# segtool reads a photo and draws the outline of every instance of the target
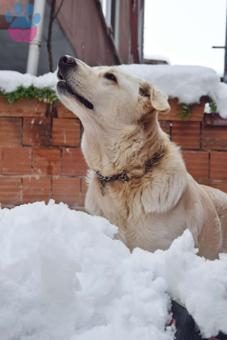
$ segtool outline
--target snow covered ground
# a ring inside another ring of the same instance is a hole
[[[170,319],[170,296],[185,304],[196,320],[205,336],[215,335],[220,329],[227,334],[227,255],[221,255],[220,259],[212,262],[196,256],[191,234],[187,231],[175,241],[169,250],[150,253],[137,248],[131,254],[123,243],[113,238],[118,229],[101,217],[93,217],[81,212],[70,210],[65,204],[35,203],[14,208],[0,210],[0,340],[107,340],[143,339],[174,340],[173,330],[165,327]]]
[[[218,111],[223,118],[227,118],[227,84],[221,83],[219,77],[215,71],[209,68],[200,66],[163,65],[137,65],[132,64],[130,65],[123,65],[117,66],[123,71],[148,81],[155,85],[166,93],[171,98],[179,98],[180,103],[190,104],[199,102],[201,96],[210,96],[216,102]],[[23,74],[12,71],[0,71],[0,88],[6,92],[11,92],[15,90],[20,86],[28,87],[32,85],[39,88],[48,87],[55,89],[57,78],[56,73],[49,73],[39,77],[35,77],[28,74]]]

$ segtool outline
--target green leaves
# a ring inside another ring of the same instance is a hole
[[[22,86],[20,86],[15,91],[8,93],[7,93],[3,90],[0,89],[0,95],[5,97],[8,102],[10,103],[14,103],[14,102],[24,98],[31,99],[36,99],[41,102],[43,102],[49,104],[53,104],[57,99],[57,97],[55,91],[49,88],[37,88],[33,86],[28,87],[26,88]]]
[[[209,103],[210,109],[210,110],[212,113],[216,113],[218,110],[217,109],[217,105],[214,99],[212,98],[211,98]]]
[[[187,104],[181,103],[180,106],[180,117],[182,120],[186,119],[190,117],[192,111],[191,107],[192,106]]]

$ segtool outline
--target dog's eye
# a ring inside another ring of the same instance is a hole
[[[107,72],[109,73],[105,73],[104,75],[104,79],[105,78],[112,81],[117,83],[117,79],[115,75],[111,73]]]
[[[139,94],[144,97],[150,97],[150,93],[148,88],[142,87],[140,87],[139,90]]]

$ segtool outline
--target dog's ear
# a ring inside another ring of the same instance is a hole
[[[152,106],[156,111],[161,112],[167,112],[171,109],[170,108],[168,101],[168,97],[164,93],[148,83],[143,83],[140,87],[139,92],[142,97],[148,97]]]
[[[161,91],[152,86],[150,88],[150,96],[151,104],[155,110],[156,110],[159,112],[168,112],[170,109],[169,102],[168,104],[168,99],[167,95],[166,95]]]

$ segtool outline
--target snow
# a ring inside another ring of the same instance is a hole
[[[55,89],[57,81],[57,77],[56,73],[52,73],[50,72],[41,76],[37,77],[29,74],[28,73],[24,74],[14,71],[0,71],[0,87],[4,92],[9,93],[15,91],[18,87],[22,86],[26,88],[27,87],[33,86],[37,88],[48,88]]]
[[[220,82],[220,79],[217,73],[212,69],[206,67],[198,66],[165,65],[154,65],[133,64],[129,65],[123,65],[117,66],[123,71],[146,80],[156,86],[167,94],[169,98],[178,98],[179,102],[187,104],[199,103],[202,96],[209,96],[214,99],[217,104],[218,111],[223,118],[227,118],[227,85]]]
[[[118,67],[126,72],[128,72],[146,80],[155,85],[160,89],[167,93],[169,97],[176,97],[180,99],[180,101],[186,104],[195,103],[199,103],[201,96],[213,94],[213,90],[219,82],[216,72],[208,68],[202,67],[188,66],[156,65],[135,65],[122,65]]]
[[[219,83],[218,85],[218,89],[216,93],[215,100],[217,104],[217,110],[223,118],[227,118],[227,85],[224,83]]]
[[[64,204],[56,204],[52,201],[47,205],[41,202],[21,206],[11,209],[0,209],[0,328],[1,340],[80,340],[145,339],[174,340],[173,328],[165,327],[170,319],[170,296],[185,304],[196,320],[205,337],[214,335],[220,330],[227,332],[227,255],[221,255],[219,260],[209,261],[197,256],[191,233],[187,231],[173,243],[169,250],[150,253],[137,248],[131,254],[121,241],[113,239],[118,229],[103,218],[90,216],[85,213],[71,210]]]
[[[132,75],[146,80],[165,92],[169,98],[178,98],[180,102],[186,104],[199,103],[202,96],[209,96],[214,99],[217,105],[218,111],[223,118],[227,118],[227,84],[221,83],[219,77],[215,71],[209,68],[200,66],[163,65],[130,64],[117,66],[119,68],[123,71]],[[55,89],[57,81],[57,77],[56,73],[48,73],[42,76],[37,77],[27,74],[23,74],[13,71],[0,71],[0,88],[6,92],[11,92],[17,89],[19,86],[28,87],[32,85],[39,88],[49,87],[50,88]]]

